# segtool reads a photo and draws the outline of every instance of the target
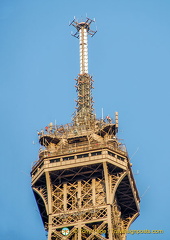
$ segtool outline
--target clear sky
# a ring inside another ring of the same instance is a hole
[[[133,171],[141,199],[141,213],[137,220],[131,225],[131,229],[144,230],[164,230],[164,234],[150,234],[128,235],[128,240],[168,240],[170,236],[169,206],[170,192],[170,156],[170,142],[169,138],[170,134],[170,41],[170,0],[91,0],[81,1],[75,0],[28,0],[0,0],[0,108],[1,118],[0,159],[1,163],[0,182],[0,204],[1,208],[0,229],[0,240],[45,240],[46,236],[32,191],[30,174],[32,162],[37,161],[39,145],[36,131],[41,129],[51,122],[62,124],[71,122],[71,116],[74,111],[76,95],[74,79],[79,72],[79,55],[78,40],[70,35],[74,28],[67,25],[75,16],[79,19],[86,17],[96,18],[96,23],[92,27],[99,29],[94,38],[89,38],[89,73],[93,76],[95,88],[93,92],[97,117],[101,118],[101,108],[105,109],[103,114],[113,116],[115,110],[119,112],[119,137],[126,145],[133,164]]]

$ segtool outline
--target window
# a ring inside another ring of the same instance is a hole
[[[98,152],[93,152],[92,151],[91,156],[93,156],[101,155],[103,153],[100,151]]]
[[[117,159],[124,161],[124,158],[118,155],[117,154]]]
[[[77,155],[77,158],[84,158],[89,156],[89,154],[80,154],[82,155]]]
[[[70,160],[74,159],[74,156],[67,156],[69,157],[65,157],[64,156],[63,161]]]
[[[50,163],[59,162],[60,160],[60,158],[56,158],[58,159],[52,159],[51,158]]]
[[[115,154],[109,151],[108,150],[108,154],[114,157],[115,157]]]

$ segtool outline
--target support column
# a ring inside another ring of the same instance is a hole
[[[96,203],[95,202],[95,195],[96,193],[95,188],[96,180],[94,179],[92,179],[92,197],[93,205],[94,207]]]
[[[47,189],[48,203],[48,213],[49,217],[48,224],[48,240],[51,240],[52,228],[52,193],[51,182],[49,172],[45,172],[46,182]]]
[[[67,183],[65,183],[63,184],[64,190],[64,210],[66,213],[67,209]]]
[[[107,166],[106,162],[103,162],[104,175],[105,181],[106,194],[107,208],[107,216],[108,228],[108,232],[109,240],[112,240],[113,236],[112,235],[112,228],[111,209],[110,194],[111,194],[109,180],[109,175]]]
[[[110,201],[110,190],[109,179],[109,175],[106,162],[103,162],[104,175],[105,181],[106,195],[106,200],[107,204],[111,204]]]
[[[78,181],[78,208],[81,209],[81,181]]]
[[[112,218],[111,213],[111,205],[107,205],[107,211],[108,225],[108,232],[109,240],[112,240],[113,238],[112,233],[113,231],[112,220],[111,216]]]

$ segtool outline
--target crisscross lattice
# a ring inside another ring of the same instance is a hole
[[[57,186],[55,185],[53,185],[52,190],[53,188],[52,192],[53,208],[53,213],[58,213],[63,211],[63,202],[64,198],[63,189],[63,185],[61,184]]]
[[[101,205],[105,205],[106,203],[105,195],[105,191],[104,180],[99,178],[97,178],[95,182],[95,194],[96,192],[95,197],[96,205],[101,206]]]
[[[73,210],[77,209],[78,203],[77,190],[78,186],[78,182],[73,182],[75,183],[68,183],[67,186],[67,210]]]
[[[92,202],[92,181],[91,179],[87,181],[82,181],[81,184],[81,196],[82,200],[81,203],[83,208],[85,208],[92,207],[93,203]]]

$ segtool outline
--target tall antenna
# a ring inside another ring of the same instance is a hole
[[[80,61],[80,73],[77,79],[75,79],[76,81],[76,86],[78,94],[78,98],[76,101],[77,103],[76,112],[73,120],[75,125],[91,125],[91,124],[95,118],[95,116],[93,113],[93,103],[91,94],[92,84],[93,81],[91,76],[88,73],[88,35],[95,36],[93,35],[97,32],[90,29],[90,27],[91,23],[95,21],[86,17],[86,21],[82,22],[77,22],[74,17],[74,20],[69,24],[75,27],[77,31],[73,34],[71,35],[79,39]]]
[[[78,23],[75,19],[69,24],[73,26],[77,29],[75,30],[77,30],[75,34],[72,34],[73,37],[79,38],[79,42],[80,56],[80,74],[88,73],[88,35],[94,36],[94,34],[98,31],[94,31],[90,29],[90,26],[93,21],[94,23],[94,20],[87,18],[86,19],[86,20],[87,21]]]

